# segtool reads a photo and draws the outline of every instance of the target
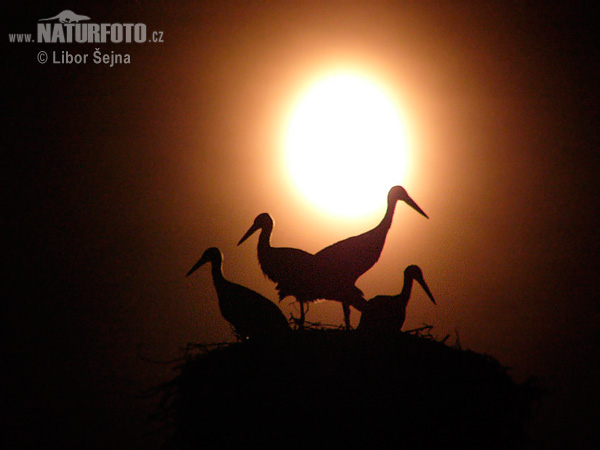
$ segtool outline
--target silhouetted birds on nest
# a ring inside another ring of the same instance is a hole
[[[174,409],[176,441],[210,446],[212,438],[220,449],[227,443],[242,447],[252,447],[247,440],[256,438],[255,446],[274,441],[273,429],[279,431],[280,446],[302,447],[314,444],[311,437],[302,433],[290,439],[287,423],[302,420],[339,447],[340,437],[355,446],[360,436],[359,447],[386,446],[391,438],[415,448],[430,447],[429,435],[436,445],[457,448],[516,448],[515,443],[527,442],[522,423],[529,417],[528,409],[539,393],[535,386],[517,385],[506,375],[504,368],[487,356],[448,348],[442,343],[401,333],[414,282],[418,282],[432,302],[436,302],[418,266],[410,265],[405,268],[403,285],[399,295],[377,295],[367,302],[355,284],[357,279],[377,262],[382,252],[398,201],[403,201],[423,216],[429,218],[401,186],[394,186],[389,190],[387,210],[381,222],[371,230],[335,243],[314,254],[295,248],[270,246],[274,222],[268,213],[259,214],[237,245],[242,243],[258,230],[257,256],[261,270],[276,286],[280,300],[293,295],[301,306],[299,329],[305,325],[305,306],[319,298],[342,302],[346,327],[350,328],[350,305],[362,312],[357,333],[321,330],[292,334],[287,320],[276,304],[254,291],[225,279],[222,272],[223,256],[217,247],[208,248],[186,276],[210,261],[221,313],[243,340],[262,342],[260,346],[232,346],[185,364],[186,373],[166,385]],[[332,419],[340,420],[340,424],[352,433],[330,434]],[[290,383],[297,387],[296,402],[290,402],[286,396]],[[459,413],[450,415],[456,420],[448,421],[448,410]],[[400,418],[390,427],[388,418]],[[386,337],[380,342],[365,337]],[[279,339],[293,335],[281,345]],[[229,415],[235,422],[222,420]],[[375,342],[383,344],[373,351]]]
[[[428,219],[425,213],[401,186],[394,186],[389,190],[385,215],[376,227],[362,234],[345,239],[329,246],[314,254],[296,248],[286,247],[273,247],[270,241],[274,225],[273,218],[267,213],[258,214],[252,225],[239,241],[238,246],[259,230],[257,254],[260,267],[266,277],[275,283],[280,301],[288,296],[294,296],[300,305],[300,318],[296,321],[300,329],[304,328],[306,308],[309,303],[320,299],[337,301],[342,303],[346,328],[350,328],[350,305],[363,313],[359,328],[366,330],[400,330],[404,321],[413,280],[420,283],[435,304],[418,266],[409,266],[405,271],[404,287],[398,296],[378,296],[367,302],[361,290],[355,286],[356,280],[377,262],[382,252],[387,234],[391,226],[397,201],[402,201]],[[207,249],[202,257],[190,271],[189,275],[206,262],[211,262],[213,279],[223,317],[232,324],[239,335],[245,338],[263,336],[291,328],[277,305],[250,289],[226,280],[222,273],[222,253],[215,247]]]
[[[257,253],[259,264],[264,274],[271,280],[275,282],[280,300],[288,296],[294,296],[300,304],[301,314],[298,324],[301,329],[304,325],[305,319],[305,304],[320,299],[340,301],[344,304],[344,311],[348,311],[345,320],[346,326],[350,328],[349,315],[349,307],[353,306],[362,311],[367,304],[362,292],[356,286],[331,268],[319,258],[312,254],[299,249],[286,247],[275,247],[271,246],[270,240],[274,225],[273,220],[268,213],[262,213],[256,217],[253,224],[239,241],[238,246],[255,232],[261,229],[257,246]]]
[[[248,288],[232,282],[224,278],[222,270],[223,255],[217,247],[211,247],[206,250],[202,256],[186,275],[187,277],[204,264],[208,262],[212,263],[212,272],[213,282],[217,293],[221,314],[234,328],[237,333],[244,339],[259,339],[289,332],[291,329],[287,320],[277,305],[258,293]]]
[[[369,300],[368,305],[363,312],[359,323],[358,330],[369,333],[385,334],[387,335],[396,333],[400,331],[404,323],[406,316],[406,310],[410,297],[413,285],[413,281],[417,281],[422,287],[430,299],[435,305],[435,300],[424,279],[421,269],[415,265],[409,265],[404,272],[404,283],[401,292],[397,295],[380,295]]]

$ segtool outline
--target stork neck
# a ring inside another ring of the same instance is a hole
[[[411,277],[405,277],[405,278],[402,290],[400,294],[400,297],[404,299],[405,303],[408,303],[412,289],[414,279]]]
[[[386,212],[382,220],[378,226],[387,230],[391,227],[392,221],[396,206],[397,200],[395,199],[388,199],[388,203]]]
[[[259,249],[267,249],[271,247],[270,240],[270,239],[272,232],[272,225],[270,226],[265,226],[261,228],[261,231],[259,236],[258,243]]]
[[[214,284],[218,287],[219,286],[225,281],[222,269],[222,265],[223,265],[221,260],[214,260],[212,261],[211,262],[211,271],[213,279]]]

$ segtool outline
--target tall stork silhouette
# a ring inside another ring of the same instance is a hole
[[[411,293],[413,282],[415,280],[420,284],[433,303],[436,304],[435,300],[428,287],[423,277],[422,271],[417,265],[409,265],[404,272],[404,280],[402,291],[397,295],[380,295],[375,297],[368,301],[368,305],[363,312],[359,323],[358,330],[371,333],[386,334],[395,333],[400,331],[404,323],[406,316],[406,310]]]
[[[344,316],[346,327],[350,328],[349,310],[351,305],[361,311],[366,307],[366,302],[361,291],[354,284],[342,279],[333,271],[312,254],[300,249],[285,247],[272,247],[270,241],[273,228],[273,220],[267,212],[257,215],[253,224],[239,241],[238,246],[260,228],[260,233],[257,246],[257,253],[260,266],[263,272],[268,278],[276,283],[280,301],[288,296],[294,296],[300,304],[300,318],[298,322],[300,328],[303,328],[305,320],[305,306],[310,302],[320,299],[340,301],[344,306]]]
[[[374,228],[362,234],[345,239],[331,245],[314,254],[319,260],[319,264],[326,266],[337,278],[345,283],[354,285],[359,277],[372,267],[379,259],[383,249],[387,235],[391,225],[397,202],[403,201],[422,215],[428,218],[425,213],[408,194],[402,186],[393,186],[388,193],[387,202],[387,209],[381,222]],[[343,304],[345,316],[350,314],[347,306]]]
[[[248,288],[225,279],[222,271],[223,259],[221,251],[214,246],[206,250],[198,261],[189,271],[186,276],[190,275],[205,263],[210,262],[212,266],[212,272],[213,282],[217,293],[220,310],[222,315],[233,327],[238,334],[245,339],[259,339],[274,336],[280,336],[291,330],[286,318],[276,304],[254,291]]]

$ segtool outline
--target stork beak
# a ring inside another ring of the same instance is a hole
[[[418,277],[420,278],[416,278],[416,280],[422,287],[428,296],[434,304],[435,306],[436,304],[436,303],[434,298],[425,281],[422,277]]]
[[[253,224],[243,237],[240,240],[237,245],[239,246],[241,244],[256,231],[260,228],[255,224]]]
[[[425,212],[418,206],[414,200],[407,195],[404,201],[410,206],[425,217],[429,219],[429,218]]]
[[[189,271],[186,275],[187,278],[190,275],[200,267],[204,264],[210,260],[203,255]]]

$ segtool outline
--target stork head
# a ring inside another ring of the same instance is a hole
[[[423,277],[422,270],[418,266],[414,265],[410,265],[404,270],[404,275],[405,279],[412,279],[418,282],[422,287],[428,296],[434,304],[436,304],[435,300],[428,287]]]
[[[273,221],[268,213],[260,213],[255,219],[253,224],[241,239],[238,243],[239,246],[242,243],[256,231],[260,229],[272,230],[273,226]]]
[[[210,262],[214,265],[219,265],[222,263],[223,257],[221,252],[218,248],[214,247],[210,247],[205,251],[200,259],[196,263],[189,271],[186,276],[186,277],[190,275],[205,263]]]
[[[427,214],[416,204],[408,194],[404,188],[400,186],[395,186],[390,189],[388,196],[388,203],[392,203],[398,201],[403,201],[425,217],[428,218]]]

